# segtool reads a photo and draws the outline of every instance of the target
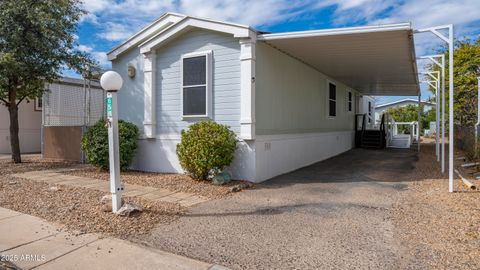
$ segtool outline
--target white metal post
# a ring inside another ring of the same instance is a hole
[[[112,211],[116,212],[122,207],[121,200],[121,194],[123,190],[120,179],[120,170],[119,149],[118,126],[117,101],[117,92],[107,92],[107,112],[109,148],[109,157],[110,179],[110,189],[112,196]]]
[[[445,55],[443,54],[441,55],[442,79],[442,85],[441,89],[442,103],[441,116],[442,126],[441,130],[442,134],[442,141],[441,162],[441,169],[442,175],[445,171]]]
[[[438,78],[436,82],[436,145],[437,157],[437,161],[440,162],[440,109],[439,111],[440,107],[439,86],[439,79],[441,78]]]
[[[454,67],[453,61],[454,47],[454,37],[453,26],[452,24],[446,25],[421,29],[416,30],[415,33],[419,33],[430,32],[434,34],[446,43],[448,44],[449,56],[449,192],[453,192],[453,183],[454,151],[454,139],[453,137],[454,133],[453,129],[454,125],[453,121],[454,121],[453,113],[454,99],[453,95],[454,95],[453,69]],[[439,32],[440,29],[448,29],[448,37]]]
[[[477,122],[475,125],[475,152],[479,151],[478,150],[478,129],[480,125],[480,75],[477,79],[478,86],[477,87]]]
[[[418,114],[417,131],[417,138],[418,152],[420,152],[420,141],[421,123],[421,94],[419,91],[418,100]]]
[[[425,74],[428,75],[436,81],[421,81],[427,83],[435,90],[436,106],[436,136],[436,153],[437,161],[440,161],[440,143],[439,132],[440,126],[439,128],[440,123],[439,110],[439,92],[440,76],[440,72],[438,71],[434,71],[430,72],[421,72],[421,74]],[[436,61],[432,59],[433,61],[437,63]]]
[[[454,70],[453,57],[454,44],[453,35],[453,25],[449,25],[448,30],[449,28],[449,38],[448,42],[449,48],[449,193],[454,191],[453,187],[454,151],[454,117],[453,113],[454,107],[454,87],[453,68]]]

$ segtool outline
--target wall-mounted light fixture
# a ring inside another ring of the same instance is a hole
[[[134,66],[128,66],[128,71],[127,73],[129,78],[134,78],[136,74],[136,70]]]

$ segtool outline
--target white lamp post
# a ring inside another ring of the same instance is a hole
[[[112,195],[112,212],[116,213],[121,207],[121,194],[123,190],[120,179],[119,152],[118,123],[117,106],[117,91],[122,87],[123,81],[120,75],[113,71],[108,71],[101,76],[100,83],[102,87],[107,93],[107,121],[108,129],[109,151],[110,186],[110,190]]]

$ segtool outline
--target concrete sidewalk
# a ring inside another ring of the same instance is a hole
[[[206,263],[177,255],[131,243],[127,241],[111,238],[103,238],[99,235],[93,234],[74,235],[61,230],[60,226],[45,221],[39,218],[0,207],[0,258],[11,262],[22,269],[76,269],[80,270],[87,269],[91,270],[98,269],[202,269],[227,269],[221,266]]]

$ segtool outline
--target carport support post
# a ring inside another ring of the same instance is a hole
[[[436,81],[436,133],[435,131],[436,139],[437,159],[438,163],[440,160],[440,143],[439,145],[440,137],[440,133],[439,135],[440,127],[440,108],[439,85],[439,79],[440,79],[439,77]]]
[[[477,91],[477,122],[475,125],[475,152],[479,151],[478,150],[478,131],[480,124],[480,76],[478,76],[477,79],[478,86]]]
[[[453,37],[453,25],[448,25],[449,33],[449,37],[448,41],[449,49],[449,192],[453,192],[453,184],[454,152],[453,154],[454,148],[454,117],[453,113],[454,105],[454,99],[453,94],[454,96],[453,69],[454,68],[453,61],[453,49],[454,44]]]
[[[415,30],[415,33],[419,33],[430,32],[434,34],[446,43],[448,44],[449,56],[449,192],[453,192],[453,178],[454,170],[453,172],[454,162],[454,137],[453,139],[454,132],[453,130],[454,126],[453,105],[454,107],[454,85],[453,81],[454,79],[453,72],[454,66],[453,62],[454,46],[454,39],[453,24],[447,25]],[[440,29],[448,29],[448,37],[439,32]]]
[[[442,77],[441,85],[441,112],[440,110],[441,117],[441,170],[442,174],[445,173],[445,54],[439,54],[437,55],[430,55],[418,57],[417,59],[426,59],[430,60],[435,64],[441,68],[441,79]],[[436,107],[438,112],[440,109],[440,105]],[[439,132],[439,128],[437,125],[437,133]],[[437,104],[440,103],[439,99],[437,99]],[[440,58],[440,62],[435,58]],[[437,119],[440,119],[437,115]],[[439,86],[437,84],[437,89]]]
[[[441,130],[442,134],[442,140],[441,161],[441,170],[442,174],[445,173],[445,55],[443,54],[441,55],[442,81],[442,86],[441,90],[442,102],[441,116],[442,126]]]
[[[420,152],[420,140],[421,122],[421,94],[419,91],[418,100],[418,114],[417,131],[417,140],[418,152]]]

